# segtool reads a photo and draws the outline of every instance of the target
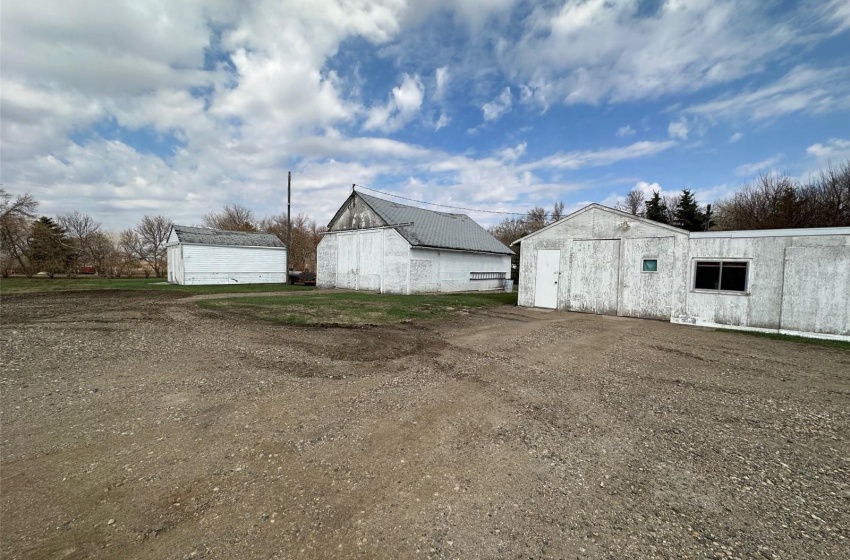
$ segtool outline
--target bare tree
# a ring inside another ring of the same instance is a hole
[[[210,212],[203,217],[203,226],[211,228],[230,231],[257,231],[258,225],[253,213],[250,209],[236,204],[232,204],[224,207],[222,211],[218,213]]]
[[[28,278],[32,276],[35,271],[27,256],[31,227],[31,220],[35,217],[38,203],[32,196],[27,193],[15,197],[0,186],[0,265],[2,265],[2,276],[8,277],[15,261]]]
[[[315,271],[317,266],[316,257],[316,250],[322,236],[322,232],[326,231],[325,226],[318,226],[315,221],[305,214],[301,213],[292,218],[292,237],[290,242],[288,238],[288,227],[287,218],[285,214],[263,218],[257,225],[260,230],[275,234],[282,242],[288,246],[289,256],[289,266],[294,269],[305,271]]]
[[[718,204],[718,226],[722,229],[766,229],[806,227],[808,209],[806,204],[799,195],[800,185],[788,177],[776,174],[764,174],[754,181],[744,185],[728,199]]]
[[[161,277],[165,271],[166,261],[166,243],[173,224],[169,219],[163,216],[150,216],[146,215],[140,223],[136,227],[135,231],[140,241],[141,249],[140,255],[142,260],[146,261],[150,266],[153,272],[156,277]]]
[[[680,195],[671,194],[662,196],[666,220],[666,224],[674,224],[676,221],[676,217],[675,213],[680,204]]]
[[[544,227],[547,222],[547,213],[544,207],[535,207],[527,212],[525,219],[531,232],[536,231]]]
[[[113,234],[97,231],[88,238],[88,251],[91,262],[98,274],[111,277],[117,274],[120,268],[120,259]]]
[[[74,261],[69,271],[69,275],[74,272],[79,265],[87,262],[91,263],[93,259],[91,243],[94,236],[100,232],[101,224],[88,215],[76,211],[58,215],[58,222],[65,232],[75,249],[74,257]]]
[[[812,220],[812,227],[835,227],[850,226],[850,161],[846,161],[838,166],[830,165],[824,170],[805,187],[806,195],[816,201],[814,205]]]
[[[128,229],[120,232],[116,248],[118,255],[118,275],[126,274],[130,274],[134,265],[141,261],[143,249],[141,240],[135,230]]]
[[[644,194],[640,189],[634,188],[626,195],[625,199],[617,204],[616,209],[636,216],[645,216],[645,207]]]

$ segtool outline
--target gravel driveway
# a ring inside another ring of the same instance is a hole
[[[9,559],[70,558],[172,559],[199,558],[749,558],[763,559],[848,558],[850,514],[850,351],[641,320],[502,307],[476,311],[443,322],[351,329],[300,328],[254,322],[204,311],[170,293],[85,292],[2,297],[0,556]]]

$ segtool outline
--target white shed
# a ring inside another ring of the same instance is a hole
[[[510,275],[511,256],[513,252],[466,215],[438,212],[400,204],[354,191],[328,224],[328,230],[317,248],[317,287],[334,287],[402,294],[437,292],[475,291],[502,289]]]
[[[167,245],[168,282],[184,285],[286,283],[288,279],[287,266],[287,248],[274,234],[254,232],[239,232],[175,225],[170,232]]]
[[[690,232],[594,204],[515,242],[521,246],[518,305],[667,320],[678,323],[850,340],[850,228],[828,228],[734,231]]]

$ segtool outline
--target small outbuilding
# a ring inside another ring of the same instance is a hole
[[[397,203],[353,191],[330,222],[317,250],[317,286],[343,288],[401,294],[490,290],[503,289],[510,273],[512,251],[466,215],[433,211]]]
[[[269,233],[228,231],[204,228],[174,225],[170,233],[167,243],[168,282],[184,285],[193,285],[279,283],[287,283],[287,247],[274,235]]]
[[[668,320],[676,323],[844,339],[850,340],[850,228],[831,228],[690,232],[595,204],[590,205],[514,243],[521,246],[518,305],[594,313]]]

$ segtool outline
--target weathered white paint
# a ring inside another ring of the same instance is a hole
[[[510,255],[504,255],[424,248],[411,248],[410,287],[410,293],[477,291],[497,290],[503,287],[505,280],[471,280],[472,272],[503,272],[507,279],[510,275]]]
[[[686,232],[596,205],[592,205],[521,240],[519,306],[537,305],[538,254],[543,250],[561,250],[561,281],[558,287],[557,308],[561,309],[670,320],[678,323],[837,338],[850,340],[850,228],[821,228],[809,230],[781,230],[738,232]],[[748,280],[745,293],[694,289],[695,263],[701,259],[748,262]],[[642,265],[645,258],[658,259],[658,272],[642,272]]]
[[[535,282],[535,294],[534,307],[555,309],[557,306],[558,287],[560,274],[560,250],[544,249],[536,251],[537,264]]]
[[[558,285],[557,309],[669,319],[672,312],[684,307],[684,302],[675,303],[674,292],[684,293],[686,268],[687,232],[596,206],[590,206],[524,239],[521,244],[518,306],[536,306],[537,253],[541,250],[560,250],[561,279]],[[655,273],[642,273],[642,258],[657,258],[659,271]]]
[[[169,280],[184,285],[203,285],[249,283],[285,283],[287,279],[287,253],[285,248],[268,247],[220,246],[182,243],[168,247],[168,270]]]
[[[416,293],[491,290],[502,288],[503,280],[471,280],[471,272],[501,272],[509,277],[511,256],[448,250],[412,247],[394,228],[378,228],[327,233],[320,242],[317,250],[318,256],[317,287],[336,287],[401,294]]]
[[[619,284],[619,239],[602,239],[598,240],[574,240],[570,245],[569,300],[569,309],[573,311],[611,315],[617,315]]]

